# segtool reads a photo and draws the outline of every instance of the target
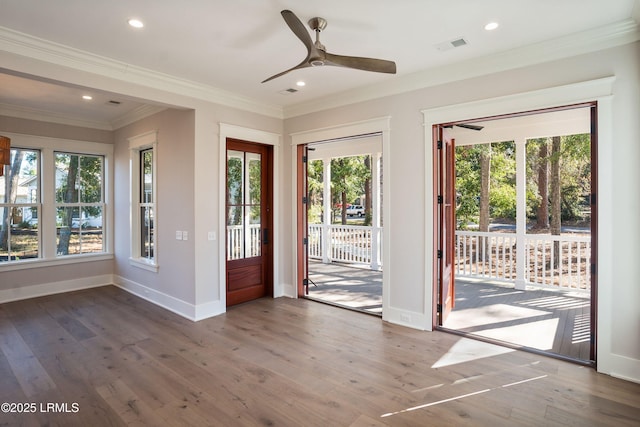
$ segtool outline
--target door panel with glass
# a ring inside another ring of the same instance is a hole
[[[227,306],[237,304],[265,296],[271,292],[272,258],[270,238],[271,224],[271,148],[263,145],[228,139],[227,144],[226,191],[226,274]]]

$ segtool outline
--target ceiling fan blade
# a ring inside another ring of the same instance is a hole
[[[299,69],[306,68],[311,66],[308,62],[308,58],[305,58],[305,60],[296,66],[284,71],[274,75],[268,78],[260,83],[264,83],[279,77],[288,73],[294,70]]]
[[[313,51],[314,44],[310,35],[308,31],[305,26],[293,12],[289,10],[282,10],[281,13],[282,16],[285,21],[294,34],[301,40],[309,52]]]
[[[371,58],[337,55],[326,52],[325,57],[325,65],[332,65],[368,71],[393,74],[396,74],[396,66],[395,62],[386,60]]]

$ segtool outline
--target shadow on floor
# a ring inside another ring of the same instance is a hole
[[[321,262],[309,260],[309,298],[377,315],[382,315],[382,272],[337,263],[325,264]]]

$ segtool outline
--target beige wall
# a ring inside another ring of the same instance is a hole
[[[192,318],[200,318],[222,312],[220,270],[224,254],[219,251],[219,243],[206,240],[207,231],[219,231],[224,224],[219,202],[222,193],[219,124],[225,123],[284,135],[277,157],[276,186],[279,196],[275,220],[279,227],[280,249],[276,255],[276,268],[282,284],[293,285],[295,281],[295,264],[293,198],[295,183],[292,167],[291,133],[388,116],[391,124],[390,141],[384,173],[390,187],[384,198],[389,210],[384,222],[390,237],[389,265],[385,265],[385,278],[390,284],[389,307],[411,314],[430,316],[431,266],[425,262],[432,250],[432,243],[424,238],[430,226],[431,194],[424,178],[433,171],[427,159],[422,111],[431,108],[521,93],[615,75],[612,99],[612,139],[603,142],[606,155],[600,161],[600,224],[606,235],[601,236],[600,288],[607,290],[599,301],[599,370],[640,382],[640,309],[640,288],[634,279],[640,276],[640,244],[635,236],[640,236],[640,224],[637,220],[640,198],[637,184],[640,180],[640,64],[640,44],[636,43],[594,53],[437,86],[283,120],[246,112],[153,89],[127,81],[119,81],[49,64],[14,62],[12,66],[18,71],[76,82],[105,90],[124,93],[183,108],[170,109],[109,134],[33,124],[37,132],[80,132],[82,137],[116,144],[115,184],[116,188],[115,263],[101,262],[93,269],[88,266],[63,266],[23,271],[0,273],[0,287],[20,286],[104,272],[114,273],[114,282],[159,304]],[[154,274],[129,267],[128,204],[128,158],[127,138],[147,131],[158,127],[158,158],[159,272]],[[191,238],[187,242],[175,240],[175,230],[189,230]],[[9,119],[25,133],[32,124]]]
[[[193,240],[176,240],[174,231],[186,231],[193,237],[194,223],[194,172],[193,168],[194,150],[194,111],[168,109],[120,129],[114,132],[115,148],[115,263],[114,274],[156,291],[164,293],[191,304],[195,302],[194,286],[188,286],[194,282],[194,249]],[[130,155],[128,138],[157,130],[157,150],[155,157],[157,171],[156,218],[156,261],[159,266],[158,272],[152,272],[130,265],[130,199],[131,179],[129,171]]]
[[[425,149],[431,149],[425,140],[422,110],[533,91],[611,76],[615,76],[612,101],[613,109],[613,138],[600,144],[616,144],[602,148],[612,155],[600,160],[600,227],[607,232],[601,243],[600,287],[607,287],[599,302],[601,344],[607,347],[598,349],[601,365],[608,372],[640,381],[640,336],[637,332],[640,322],[640,288],[633,279],[640,276],[640,242],[628,236],[640,236],[640,224],[637,220],[640,197],[638,186],[640,179],[640,119],[640,43],[635,43],[613,49],[433,87],[399,95],[327,110],[285,120],[285,146],[291,143],[289,134],[387,116],[391,119],[390,163],[384,165],[385,180],[389,180],[390,190],[385,196],[385,203],[390,205],[389,216],[384,219],[390,241],[390,266],[385,265],[385,273],[390,284],[389,307],[417,316],[430,316],[431,309],[424,301],[430,301],[432,267],[424,262],[432,251],[432,243],[424,241],[425,227],[431,227],[432,196],[430,188],[425,188],[425,174],[432,174],[432,165],[426,162]],[[293,150],[288,150],[284,164],[290,168]],[[601,205],[609,199],[614,207]],[[612,243],[604,246],[607,238]],[[461,120],[474,118],[460,116]]]
[[[37,266],[27,269],[6,271],[0,272],[0,301],[10,299],[18,299],[40,294],[47,294],[46,285],[53,289],[65,289],[64,282],[77,281],[72,287],[79,287],[90,286],[107,283],[113,270],[113,260],[102,260],[93,262],[87,262],[79,264],[63,265],[44,267]],[[98,130],[10,117],[0,115],[0,133],[4,132],[70,140],[94,142],[109,144],[113,144],[113,135],[111,131]],[[46,286],[40,289],[39,285]]]

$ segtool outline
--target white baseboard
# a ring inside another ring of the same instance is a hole
[[[274,294],[274,298],[282,297],[282,296],[286,297],[295,298],[297,297],[297,291],[295,285],[291,284],[281,284],[279,287],[280,291],[279,294]]]
[[[624,380],[633,382],[640,383],[640,360],[614,354],[607,355],[608,363],[602,363],[598,362],[598,371]]]
[[[114,276],[114,285],[130,293],[168,310],[183,317],[193,321],[198,321],[224,313],[227,307],[221,307],[221,302],[217,301],[196,305],[181,300],[172,296],[119,276]]]
[[[420,330],[431,331],[432,329],[432,319],[430,313],[428,316],[423,313],[413,312],[390,307],[385,307],[383,311],[383,320],[392,323]]]
[[[113,275],[109,274],[97,276],[54,282],[8,289],[0,290],[0,303],[4,303],[62,293],[104,286],[113,284]]]
[[[195,312],[194,321],[198,321],[202,320],[222,314],[226,312],[226,305],[220,300],[198,305],[195,306]]]

